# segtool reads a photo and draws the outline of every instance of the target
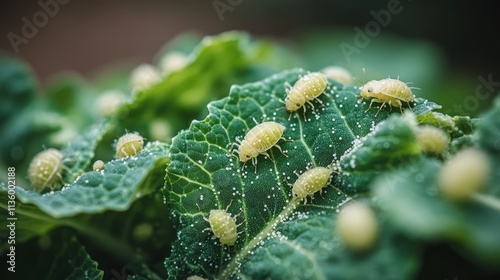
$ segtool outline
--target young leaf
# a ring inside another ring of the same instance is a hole
[[[97,213],[109,210],[117,210],[122,211],[128,209],[132,202],[142,196],[152,192],[158,188],[160,175],[151,179],[149,175],[156,169],[162,169],[168,160],[168,145],[160,142],[151,142],[136,156],[116,160],[106,163],[103,170],[88,172],[77,178],[74,182],[60,190],[42,194],[19,187],[15,189],[17,197],[22,203],[31,203],[37,205],[42,211],[55,218],[74,216],[83,213]],[[0,188],[2,193],[6,192],[6,186],[2,184]]]

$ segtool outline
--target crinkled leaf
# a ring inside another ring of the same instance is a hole
[[[77,240],[73,237],[67,242],[53,242],[55,243],[52,248],[54,254],[54,258],[49,258],[51,262],[51,266],[48,274],[45,279],[103,279],[103,271],[97,268],[98,264],[90,258],[83,246],[79,244]]]
[[[497,262],[500,261],[500,244],[498,237],[500,230],[500,212],[496,209],[474,202],[460,204],[447,201],[440,196],[437,185],[437,175],[441,165],[438,161],[426,159],[421,159],[389,174],[380,176],[372,187],[379,206],[383,211],[386,217],[401,230],[415,238],[436,240],[443,239],[456,242],[468,250],[472,251],[479,258]],[[495,181],[490,180],[486,189],[498,189],[498,185]]]
[[[148,179],[148,174],[156,168],[161,168],[168,159],[168,145],[158,142],[152,142],[147,144],[141,152],[135,156],[119,159],[106,163],[103,170],[85,173],[69,185],[60,190],[42,194],[22,188],[17,188],[17,196],[22,203],[34,203],[43,211],[53,217],[68,217],[83,213],[97,213],[109,210],[126,210],[134,200],[157,189],[161,183],[158,177]],[[145,180],[154,180],[149,182]]]
[[[124,128],[139,132],[147,138],[151,130],[144,124],[151,124],[153,120],[160,120],[166,122],[172,136],[178,131],[187,127],[192,120],[200,116],[201,111],[205,116],[206,106],[209,102],[226,96],[232,84],[242,83],[261,79],[275,71],[283,69],[282,65],[278,66],[269,61],[276,55],[274,48],[261,42],[253,43],[247,33],[239,32],[228,32],[215,36],[206,36],[193,50],[189,49],[188,64],[183,68],[164,75],[159,83],[137,93],[131,102],[120,109],[118,115]],[[291,62],[285,66],[291,67]],[[185,46],[182,52],[186,52]]]
[[[22,244],[16,243],[15,249],[16,259],[15,273],[7,271],[7,265],[4,266],[5,272],[1,275],[7,275],[2,279],[42,279],[46,280],[55,279],[87,279],[92,280],[103,279],[104,272],[98,268],[98,263],[90,257],[84,246],[73,236],[71,231],[58,231]]]
[[[477,136],[482,147],[487,150],[497,155],[500,155],[500,98],[496,98],[493,109],[488,112],[483,116],[483,120],[478,126],[477,132]]]
[[[94,152],[97,145],[105,134],[110,130],[111,125],[106,119],[97,123],[90,128],[89,131],[79,136],[68,144],[62,151],[65,169],[63,173],[63,181],[67,183],[71,183],[87,169],[94,157]]]
[[[291,188],[286,182],[294,183],[296,176],[294,172],[303,172],[308,165],[327,166],[335,159],[340,159],[355,143],[371,132],[374,127],[389,114],[391,108],[385,108],[375,117],[377,108],[365,113],[369,102],[358,102],[359,90],[355,87],[344,87],[333,82],[326,95],[320,96],[323,106],[316,102],[315,110],[308,109],[305,121],[301,110],[291,116],[291,120],[281,101],[285,98],[285,83],[294,84],[305,72],[300,69],[281,73],[260,82],[232,87],[229,97],[209,104],[210,115],[203,121],[194,121],[188,130],[175,137],[170,151],[172,162],[168,165],[165,191],[168,203],[173,209],[174,221],[177,221],[178,239],[173,245],[172,254],[166,261],[166,267],[170,278],[176,279],[195,274],[226,278],[247,273],[244,265],[247,256],[262,246],[263,238],[278,239],[276,227],[285,222],[292,222],[300,218],[305,222],[325,215],[331,218],[339,206],[350,197],[339,189],[349,189],[346,185],[329,184],[322,194],[316,193],[312,202],[297,206],[291,199]],[[287,157],[274,148],[269,151],[272,160],[259,155],[256,170],[249,164],[243,169],[236,155],[231,154],[230,147],[238,138],[242,139],[248,130],[255,126],[255,120],[260,121],[264,119],[281,123],[286,127],[283,137],[287,140],[278,142]],[[224,209],[231,203],[228,212],[235,215],[241,211],[236,221],[243,224],[238,228],[240,232],[235,247],[221,246],[218,239],[211,239],[212,234],[204,229],[209,226],[197,206],[207,215],[211,209]],[[414,154],[412,143],[402,145],[398,142],[393,151],[399,155]],[[411,138],[415,136],[406,129],[403,136]],[[277,271],[289,269],[285,266],[276,267]],[[374,145],[382,139],[372,139]],[[399,114],[399,110],[393,110],[392,114]]]
[[[471,134],[473,132],[475,120],[467,116],[454,116],[454,117],[441,113],[433,111],[422,112],[417,115],[417,120],[419,124],[424,125],[431,125],[439,128],[445,132],[451,136],[449,137],[456,138],[465,135]]]
[[[411,278],[412,273],[416,270],[418,262],[418,246],[394,231],[394,229],[386,224],[381,225],[380,238],[373,249],[365,253],[357,253],[351,251],[343,245],[335,231],[335,220],[330,217],[315,216],[309,219],[298,218],[292,221],[285,222],[276,227],[277,238],[269,238],[262,241],[262,246],[253,253],[243,265],[241,274],[237,275],[243,279],[404,279]],[[397,266],[393,263],[397,259]]]
[[[350,194],[367,191],[368,185],[381,171],[388,170],[406,161],[412,157],[420,154],[421,151],[415,137],[412,125],[407,120],[395,115],[378,124],[371,133],[356,142],[346,153],[340,160],[341,174],[335,178],[335,185],[342,186],[341,189]]]

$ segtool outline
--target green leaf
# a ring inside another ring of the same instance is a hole
[[[269,249],[261,240],[269,238],[279,240],[278,228],[284,223],[301,223],[319,221],[318,231],[331,229],[331,225],[319,217],[332,217],[340,205],[350,198],[343,190],[349,189],[348,185],[329,184],[320,194],[316,193],[312,202],[301,204],[291,199],[291,187],[286,183],[295,181],[295,172],[304,172],[308,166],[327,166],[334,160],[342,159],[353,145],[372,131],[390,113],[399,115],[399,110],[382,109],[376,118],[376,108],[365,113],[369,102],[358,102],[359,90],[355,87],[348,87],[332,82],[328,92],[320,97],[323,106],[315,102],[315,110],[308,109],[304,117],[301,111],[292,114],[291,121],[282,101],[285,97],[285,83],[294,84],[305,70],[293,70],[277,74],[260,82],[232,87],[229,97],[209,104],[209,116],[202,121],[194,121],[188,130],[182,132],[174,138],[170,151],[171,161],[167,168],[165,191],[168,203],[172,209],[178,232],[178,240],[174,243],[171,256],[166,259],[166,267],[170,278],[174,279],[186,277],[193,274],[219,278],[230,278],[236,275],[249,273],[244,265],[256,251]],[[248,130],[255,126],[254,119],[260,121],[264,119],[284,124],[286,128],[283,137],[287,140],[278,142],[286,156],[273,147],[269,152],[272,160],[259,155],[256,170],[249,164],[243,169],[236,155],[231,154],[230,147],[238,138],[242,139]],[[211,239],[212,233],[203,229],[209,227],[198,207],[207,215],[211,209],[226,209],[231,202],[228,212],[234,215],[241,213],[236,219],[240,223],[238,239],[234,247],[222,246],[218,239]],[[382,127],[381,132],[369,140],[366,152],[371,151],[390,135],[393,124],[403,128],[402,136],[406,139],[415,139],[407,125],[397,120],[389,120],[386,128]],[[396,157],[416,154],[414,142],[407,143],[388,141]],[[313,243],[321,240],[320,234],[312,233]],[[280,266],[275,269],[284,273],[289,267]],[[301,256],[306,263],[307,256]]]
[[[62,151],[65,169],[63,173],[63,181],[69,183],[73,182],[78,176],[82,175],[89,166],[94,156],[94,152],[98,144],[106,133],[110,131],[111,125],[108,120],[102,120],[91,127],[88,132],[82,134],[68,144]]]
[[[72,237],[66,244],[62,242],[56,242],[56,245],[52,249],[58,254],[50,259],[52,263],[46,279],[102,279],[104,271],[97,269],[97,263],[91,259],[83,247],[77,242],[76,238]],[[71,256],[70,260],[67,256]]]
[[[474,257],[494,263],[500,261],[500,242],[498,242],[498,232],[500,232],[500,212],[475,201],[461,204],[448,201],[440,197],[437,185],[437,175],[441,164],[435,160],[423,159],[410,163],[400,169],[379,177],[372,187],[377,203],[389,220],[401,230],[410,236],[424,240],[447,240],[473,253]],[[498,188],[494,181],[490,180],[488,188]]]
[[[407,120],[395,115],[377,125],[372,132],[363,138],[358,140],[350,150],[340,159],[341,174],[335,178],[336,185],[347,186],[347,188],[342,190],[348,193],[354,193],[367,191],[368,184],[381,171],[388,170],[406,161],[410,158],[420,154],[421,150],[416,140],[412,126]]]
[[[70,184],[58,191],[54,191],[44,194],[40,194],[34,191],[29,191],[22,188],[17,188],[17,197],[21,202],[35,204],[44,212],[53,217],[68,217],[84,213],[97,213],[109,210],[123,211],[129,208],[132,202],[142,196],[152,192],[160,186],[159,176],[152,178],[148,176],[152,171],[163,166],[168,160],[168,145],[158,142],[151,142],[136,156],[119,159],[106,163],[103,170],[85,173]],[[0,185],[2,192],[6,191],[6,185]]]
[[[5,121],[12,117],[16,116],[19,110],[24,106],[29,103],[34,96],[36,92],[37,83],[32,74],[28,66],[23,62],[16,58],[0,55],[0,94],[2,102],[0,104],[0,127],[3,128]]]
[[[224,97],[232,85],[261,79],[277,70],[283,69],[282,65],[277,66],[271,61],[280,51],[264,42],[252,42],[248,34],[241,32],[227,32],[216,36],[206,36],[193,50],[189,50],[188,64],[183,68],[165,75],[159,83],[135,94],[132,101],[119,110],[118,115],[124,128],[138,132],[148,138],[151,129],[144,124],[151,125],[154,120],[160,120],[166,123],[167,128],[172,136],[182,129],[186,128],[193,119],[206,114],[206,103]],[[192,43],[193,38],[188,38],[188,44],[182,47],[183,53]],[[173,48],[177,49],[175,41]],[[290,67],[291,62],[286,65]]]
[[[8,271],[3,274],[14,278],[8,278],[9,279],[93,279],[91,280],[103,279],[104,272],[98,268],[98,264],[89,255],[83,245],[72,235],[70,231],[59,231],[21,245],[16,243],[16,261],[15,274]]]
[[[399,234],[390,226],[383,224],[378,243],[371,251],[364,253],[353,252],[346,248],[335,234],[335,221],[330,217],[314,217],[309,219],[299,219],[283,223],[275,228],[275,232],[279,235],[274,238],[268,238],[262,241],[262,246],[253,253],[243,265],[238,276],[244,279],[405,279],[410,278],[418,265],[418,246]],[[398,264],[394,265],[396,259]]]
[[[493,109],[488,112],[484,115],[481,123],[478,127],[477,134],[478,139],[479,137],[479,142],[483,148],[497,155],[500,155],[500,98],[497,98],[495,103]]]

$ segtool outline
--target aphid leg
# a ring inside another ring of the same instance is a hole
[[[410,109],[412,109],[411,105],[410,105],[409,101],[406,101],[407,104]]]
[[[336,161],[334,158],[331,163],[328,166],[327,164],[327,168],[328,168],[333,172],[337,174],[340,174],[340,171],[336,170],[340,167],[338,165],[334,165],[334,164]]]
[[[262,151],[264,152],[259,153],[265,156],[271,160],[273,163],[274,161],[274,160],[269,154],[267,151]]]
[[[313,103],[311,101],[307,100],[306,102],[312,107],[313,110],[315,108]]]
[[[376,114],[375,113],[375,118],[384,106],[386,103],[387,102],[383,102],[381,106],[379,108]]]
[[[278,144],[275,144],[275,145],[279,150],[285,157],[288,157],[288,155],[283,152],[281,148]]]
[[[365,111],[365,113],[369,111],[371,109],[373,102],[376,102],[376,99],[372,99],[369,105],[369,106]]]
[[[303,107],[303,113],[304,121],[307,122],[306,113],[306,106],[305,105],[301,107]]]
[[[304,203],[302,204],[306,205],[307,203],[307,196],[303,198]]]
[[[252,163],[254,166],[254,172],[256,175],[257,171],[256,173],[257,163],[257,157],[253,157],[255,158],[252,158]]]
[[[324,104],[319,98],[318,96],[315,100],[319,102],[324,108],[325,106]]]
[[[238,142],[233,142],[233,143],[229,145],[229,153],[225,155],[230,156],[233,154],[235,154],[236,150],[235,148],[234,150],[234,146],[239,147],[241,142],[241,140],[237,139],[235,140]]]
[[[243,171],[246,164],[246,161],[245,161],[242,166],[241,170]]]

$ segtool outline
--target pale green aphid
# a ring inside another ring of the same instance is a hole
[[[440,129],[436,127],[428,125],[418,127],[416,133],[417,141],[425,153],[438,155],[442,153],[447,150],[449,140],[447,134]]]
[[[415,98],[410,88],[407,84],[401,81],[396,79],[387,78],[380,80],[373,80],[368,82],[360,88],[361,92],[360,96],[363,98],[372,98],[368,108],[365,112],[369,110],[374,102],[383,104],[380,107],[375,116],[377,116],[380,111],[384,106],[385,104],[389,104],[391,107],[398,107],[402,114],[402,102],[407,103],[408,107],[412,108],[411,107],[409,102],[413,101]]]
[[[93,170],[96,171],[102,170],[104,166],[104,162],[102,160],[98,160],[94,162],[93,166]]]
[[[210,210],[209,218],[207,219],[201,211],[203,218],[206,221],[210,224],[210,228],[214,235],[214,238],[219,238],[221,244],[230,246],[234,245],[238,236],[237,227],[240,226],[236,224],[236,218],[239,214],[233,217],[227,212],[232,203],[232,200],[225,210],[216,209],[214,210]]]
[[[363,251],[372,248],[378,237],[378,221],[372,208],[364,203],[358,202],[350,202],[343,206],[336,218],[336,230],[342,242],[349,248],[356,251]]]
[[[313,72],[306,75],[302,77],[295,83],[293,87],[288,84],[285,85],[286,87],[287,96],[285,100],[285,103],[287,111],[292,112],[296,111],[302,107],[304,108],[304,116],[306,111],[305,103],[308,103],[314,109],[314,105],[310,102],[316,98],[321,104],[321,101],[317,98],[324,92],[328,85],[328,81],[325,75],[321,73],[317,72]]]
[[[62,161],[63,155],[59,150],[55,149],[49,149],[39,153],[35,156],[31,162],[28,170],[29,178],[32,184],[38,191],[42,191],[46,187],[51,187],[55,184],[61,179],[61,175],[63,167]]]
[[[306,202],[308,196],[312,197],[318,191],[322,192],[322,190],[327,184],[333,171],[331,168],[323,167],[316,167],[306,171],[300,175],[293,185],[292,190],[292,195],[293,199],[301,200],[304,199],[304,205]]]
[[[474,194],[482,187],[484,186],[488,178],[490,170],[490,163],[488,158],[485,153],[477,149],[471,148],[467,148],[457,153],[447,161],[444,164],[439,172],[438,181],[439,190],[444,197],[453,201],[460,201],[469,199]]]
[[[350,72],[346,69],[342,67],[338,66],[328,66],[321,70],[322,73],[328,78],[339,82],[345,85],[349,85],[353,82],[353,78]]]
[[[118,90],[110,90],[102,93],[97,100],[97,104],[98,113],[102,116],[110,116],[114,114],[126,101],[125,94]]]
[[[253,128],[247,133],[242,141],[236,140],[240,143],[235,145],[238,145],[238,150],[239,160],[244,163],[242,169],[248,160],[252,160],[252,164],[255,166],[257,163],[257,156],[260,154],[266,155],[269,159],[270,157],[267,151],[275,145],[282,153],[281,147],[276,143],[281,139],[285,129],[285,126],[276,122],[268,121],[257,125]]]
[[[144,144],[144,140],[143,137],[138,134],[134,133],[128,133],[119,138],[119,139],[116,145],[116,156],[119,158],[123,158],[136,155],[137,154],[142,150]]]
[[[159,66],[163,73],[165,74],[182,69],[183,68],[187,65],[189,61],[188,56],[181,52],[173,51],[164,56],[160,61]]]
[[[148,64],[141,64],[135,68],[132,72],[131,77],[131,83],[133,90],[137,91],[140,90],[144,90],[152,86],[160,81],[160,76],[155,66]]]

